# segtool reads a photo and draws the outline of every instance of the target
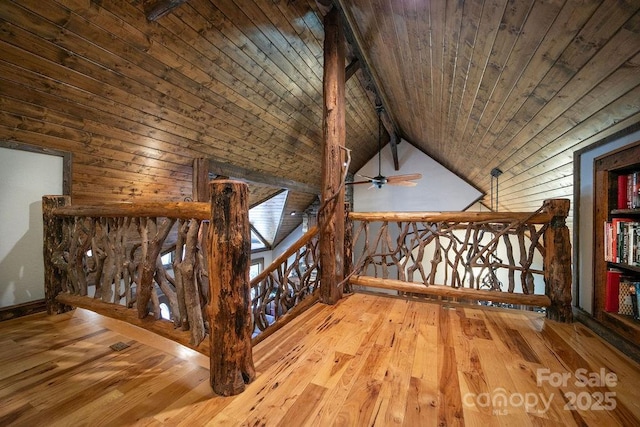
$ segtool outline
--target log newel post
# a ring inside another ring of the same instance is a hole
[[[72,308],[56,301],[56,296],[66,288],[66,282],[67,278],[65,264],[69,262],[63,251],[62,245],[64,238],[64,220],[60,217],[54,215],[53,210],[58,207],[66,206],[71,204],[71,200],[70,196],[43,196],[42,201],[43,223],[43,249],[44,271],[45,301],[48,315],[59,314],[70,310]]]
[[[571,289],[572,283],[571,256],[571,246],[569,230],[565,223],[569,212],[570,201],[566,199],[545,200],[546,210],[554,216],[544,234],[544,245],[545,249],[544,264],[545,294],[551,299],[551,305],[547,308],[546,317],[552,320],[568,323],[573,322]]]
[[[346,137],[345,108],[345,44],[343,31],[338,10],[334,7],[324,18],[325,39],[324,44],[323,101],[323,138],[324,142],[323,153],[321,199],[322,202],[318,217],[320,258],[320,300],[327,304],[335,304],[342,296],[342,289],[338,286],[344,277],[344,188],[340,186],[343,173],[343,149]]]
[[[211,217],[208,242],[210,296],[211,300],[209,307],[210,317],[210,383],[215,393],[225,396],[236,395],[245,390],[245,384],[255,379],[255,370],[252,357],[251,337],[252,331],[249,270],[250,262],[250,229],[248,211],[248,188],[245,183],[229,180],[219,180],[210,183],[211,197]]]

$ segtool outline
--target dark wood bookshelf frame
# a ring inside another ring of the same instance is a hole
[[[636,277],[640,280],[640,267],[625,264],[606,262],[604,258],[604,223],[615,217],[627,217],[636,218],[640,223],[640,209],[617,209],[617,175],[640,170],[640,140],[636,142],[597,157],[594,161],[594,208],[593,277],[594,290],[593,297],[593,316],[605,326],[637,346],[640,346],[640,323],[629,316],[625,316],[604,311],[607,269],[614,267]]]

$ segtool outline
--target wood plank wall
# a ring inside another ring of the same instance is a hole
[[[191,196],[191,164],[195,157],[211,158],[304,183],[319,183],[321,162],[322,86],[322,26],[314,1],[279,2],[191,0],[156,22],[146,21],[141,1],[90,2],[81,0],[3,2],[0,12],[0,139],[73,152],[73,202],[181,200]],[[375,111],[366,101],[365,90],[357,77],[347,84],[348,139],[350,148],[366,147],[353,152],[355,168],[375,154],[377,131]]]

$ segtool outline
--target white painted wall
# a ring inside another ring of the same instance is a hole
[[[63,195],[63,161],[62,157],[0,147],[0,308],[33,301],[44,298],[43,231],[41,200],[43,195]]]
[[[399,172],[394,170],[392,154],[388,147],[383,147],[381,154],[382,170],[382,175],[387,176],[416,173],[422,173],[422,179],[418,180],[415,187],[392,186],[386,185],[381,188],[370,188],[369,184],[354,185],[354,192],[353,210],[357,212],[415,212],[461,211],[473,204],[481,197],[482,193],[409,143],[404,140],[397,146],[400,168]],[[378,175],[378,158],[376,155],[361,169],[356,173],[372,177]],[[364,242],[360,240],[356,243],[354,251],[357,257],[363,250]],[[374,222],[370,227],[371,236],[377,235],[380,225]],[[396,278],[397,272],[392,265],[388,271],[390,278]],[[398,230],[391,226],[390,230],[394,234],[393,239],[397,237]],[[373,270],[366,273],[373,275]],[[355,180],[361,179],[356,175]]]
[[[382,174],[386,176],[415,173],[422,173],[422,179],[417,181],[417,187],[406,187],[385,185],[381,189],[373,188],[366,184],[354,185],[354,205],[353,210],[357,212],[378,212],[443,211],[461,211],[473,203],[481,196],[481,192],[476,189],[409,143],[403,140],[397,147],[400,167],[399,171],[394,170],[393,161],[391,151],[388,147],[383,147],[381,154],[382,166]],[[372,177],[378,175],[378,158],[376,155],[356,173]],[[356,175],[356,180],[361,179]]]
[[[593,315],[593,273],[592,269],[593,249],[593,212],[594,208],[593,201],[593,162],[596,157],[634,142],[640,140],[640,130],[584,153],[580,157],[580,186],[578,195],[580,207],[579,218],[579,223],[574,225],[574,233],[578,235],[580,244],[578,248],[574,248],[578,253],[578,278],[579,297],[577,301],[577,306]]]

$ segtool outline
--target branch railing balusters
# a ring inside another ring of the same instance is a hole
[[[62,199],[57,196],[44,196],[43,206],[60,203],[50,209],[44,209],[45,235],[45,253],[50,253],[49,260],[45,260],[47,294],[55,295],[47,299],[50,312],[58,312],[61,306],[82,305],[84,300],[75,297],[86,297],[92,307],[99,307],[106,314],[117,310],[111,306],[117,303],[135,309],[137,319],[145,319],[150,312],[154,318],[160,318],[160,297],[166,297],[173,324],[188,328],[191,334],[190,345],[195,348],[202,342],[205,334],[203,308],[198,296],[205,293],[197,289],[209,284],[202,281],[209,275],[203,269],[203,256],[196,240],[201,225],[210,219],[210,204],[189,202],[140,204],[129,203],[76,206],[70,204],[70,198]],[[168,267],[162,264],[160,257],[165,251],[173,251],[177,260],[182,261],[182,246],[188,259]],[[177,237],[177,243],[167,243],[167,237],[173,230]],[[191,287],[186,294],[182,291],[183,276]],[[179,220],[178,231],[173,225]],[[87,298],[90,288],[94,294]],[[58,235],[53,235],[53,229],[58,230]],[[105,306],[99,306],[97,301],[103,302]]]
[[[487,300],[511,304],[555,307],[553,317],[570,321],[570,244],[564,220],[568,214],[568,200],[547,200],[538,211],[531,213],[467,213],[463,212],[419,213],[349,213],[349,220],[354,223],[353,240],[354,272],[349,280],[350,284],[464,299]],[[544,283],[544,293],[534,290],[536,276]],[[370,239],[371,225],[374,221],[381,224],[374,238]],[[397,224],[396,236],[392,235],[390,223]],[[536,258],[541,258],[543,268],[535,268]],[[396,278],[389,277],[392,266],[397,270]],[[555,222],[557,232],[549,233]],[[539,238],[544,235],[546,241],[542,245]],[[507,283],[506,289],[502,289],[502,279]],[[558,267],[559,262],[567,264]]]
[[[81,307],[143,327],[217,359],[216,365],[212,364],[212,387],[220,394],[233,394],[242,390],[233,366],[239,363],[244,371],[250,365],[251,333],[242,338],[245,358],[241,360],[232,355],[212,354],[211,348],[241,348],[237,345],[224,345],[215,341],[237,339],[223,333],[236,328],[218,327],[223,317],[210,306],[223,303],[221,295],[229,295],[234,286],[243,280],[230,279],[228,274],[220,273],[212,283],[209,270],[219,272],[222,266],[247,265],[247,279],[249,250],[217,250],[226,242],[225,238],[214,240],[215,236],[209,227],[209,239],[204,238],[208,224],[219,221],[218,215],[229,215],[234,208],[241,217],[243,206],[235,207],[237,186],[233,181],[216,181],[211,183],[212,202],[145,203],[141,204],[126,203],[74,206],[68,196],[43,196],[43,219],[45,227],[45,289],[48,313],[62,313],[74,307]],[[319,278],[319,252],[317,228],[313,228],[251,283],[247,280],[246,301],[242,301],[243,290],[237,290],[239,296],[224,313],[241,312],[246,308],[246,326],[248,331],[260,331],[256,341],[262,339],[318,300]],[[166,296],[173,322],[160,319],[160,298]],[[245,257],[245,261],[231,260],[215,261],[220,252],[235,252],[234,257]],[[225,234],[224,227],[237,226],[239,221],[223,220],[214,231]],[[168,251],[173,252],[173,262],[167,266],[161,262],[161,256]],[[224,199],[234,199],[225,208],[220,211],[219,204]],[[269,306],[278,326],[266,318]],[[211,342],[204,339],[208,322]],[[239,375],[244,379],[252,376],[249,368],[246,374]],[[208,242],[208,248],[200,248],[200,242]],[[216,193],[214,186],[227,186]],[[214,340],[210,328],[219,336]],[[233,384],[226,382],[234,376]],[[234,274],[245,274],[234,270]]]
[[[252,295],[252,311],[255,325],[254,332],[260,340],[264,339],[264,331],[283,326],[279,320],[304,301],[309,304],[308,298],[314,301],[318,300],[319,269],[318,227],[313,227],[277,258],[251,281]]]
[[[45,196],[43,200],[45,279],[45,293],[48,313],[61,313],[73,306],[79,306],[142,326],[210,355],[212,349],[226,346],[205,340],[205,319],[209,319],[209,328],[216,326],[210,304],[220,304],[226,292],[218,287],[242,285],[243,280],[229,279],[230,275],[223,274],[225,282],[210,282],[215,247],[225,241],[209,239],[208,248],[200,248],[206,224],[216,220],[213,195],[211,203],[193,202],[72,206],[68,196]],[[398,291],[467,299],[486,299],[510,303],[550,306],[547,316],[562,321],[571,321],[571,293],[570,243],[564,220],[568,213],[568,200],[550,200],[536,213],[449,213],[373,214],[349,213],[347,224],[358,221],[360,226],[347,229],[353,243],[344,253],[358,260],[349,269],[348,284],[394,289]],[[319,299],[320,258],[318,240],[318,229],[314,227],[250,282],[246,280],[246,292],[241,289],[227,311],[246,310],[246,328],[258,336],[241,337],[245,358],[250,354],[250,346],[264,339]],[[160,321],[150,323],[148,313],[160,318],[159,293],[167,296],[174,323]],[[242,389],[235,374],[235,384],[211,384],[220,393],[235,393]],[[168,246],[174,253],[171,276],[159,258]],[[533,294],[534,275],[544,275],[545,295]],[[507,269],[507,289],[503,292],[495,274],[498,269]],[[227,355],[229,363],[248,367],[250,362]],[[542,254],[544,269],[534,268],[535,252]],[[506,249],[507,264],[496,253],[500,241]],[[248,279],[248,261],[223,261],[216,265],[246,265]],[[189,328],[188,337],[176,333],[175,327]],[[249,249],[236,251],[234,256],[248,258]],[[519,273],[522,293],[516,294],[516,277]],[[237,190],[226,190],[216,197],[226,198]],[[175,245],[165,242],[171,233],[175,233]],[[377,232],[373,232],[370,223],[382,222]],[[236,186],[230,181],[217,181],[216,185]],[[230,225],[223,219],[217,230]],[[373,271],[373,277],[362,276],[365,271]],[[112,304],[124,300],[125,307]],[[93,287],[94,297],[86,296]],[[223,372],[218,378],[229,379]],[[393,271],[397,278],[388,278]]]

